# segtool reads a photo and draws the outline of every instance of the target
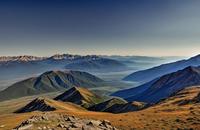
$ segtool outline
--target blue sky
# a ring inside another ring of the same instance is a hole
[[[114,0],[14,0],[2,0],[0,3],[0,55],[20,55],[24,54],[33,55],[50,55],[56,53],[89,54],[127,55],[167,56],[191,56],[199,53],[200,49],[200,1],[196,0]]]

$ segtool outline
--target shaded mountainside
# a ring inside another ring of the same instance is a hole
[[[145,70],[135,72],[125,77],[124,80],[131,81],[142,82],[142,83],[151,81],[152,80],[159,77],[164,75],[170,73],[183,69],[189,66],[200,66],[200,55],[196,55],[198,56],[195,56],[191,58],[186,60],[182,60],[175,62],[165,64],[158,66]]]
[[[85,88],[77,87],[73,87],[62,94],[56,97],[55,100],[57,100],[67,102],[71,102],[75,104],[81,105],[82,107],[87,108],[93,105],[103,101],[103,98],[97,95]]]
[[[44,93],[57,91],[64,90],[71,87],[79,86],[88,87],[88,88],[92,87],[96,87],[104,82],[102,80],[95,76],[85,72],[75,71],[64,71],[66,72],[58,71],[48,71],[37,77],[27,79],[23,81],[15,83],[6,89],[0,92],[0,101],[10,99],[26,96],[34,95]]]
[[[133,96],[139,94],[143,92],[151,86],[156,80],[152,80],[154,81],[151,81],[142,85],[141,85],[137,87],[126,89],[120,90],[111,94],[111,96],[115,96],[119,97],[124,98],[130,97],[130,95]]]
[[[146,103],[138,102],[132,102],[128,103],[128,102],[122,99],[118,98],[113,98],[109,100],[95,105],[89,108],[89,110],[94,111],[106,112],[115,113],[121,113],[135,111],[140,110],[146,107],[147,105]]]
[[[187,67],[186,69],[180,70],[176,72],[165,75],[148,83],[132,89],[133,90],[133,94],[130,94],[131,92],[131,89],[127,90],[124,90],[121,92],[114,93],[113,95],[117,96],[124,95],[121,97],[123,97],[128,101],[139,101],[151,103],[155,103],[161,100],[162,99],[169,97],[170,95],[179,91],[187,87],[189,87],[195,85],[200,85],[200,67]],[[130,91],[129,92],[129,95],[124,96],[126,93],[126,91]],[[135,91],[138,90],[139,92]],[[119,93],[119,95],[116,94]]]
[[[17,113],[22,113],[36,111],[52,111],[56,110],[56,108],[50,105],[52,104],[47,100],[46,100],[43,98],[37,98],[22,108],[14,112]]]
[[[125,104],[128,102],[124,100],[119,98],[113,98],[107,101],[103,102],[102,102],[98,104],[94,105],[89,108],[89,110],[96,111],[104,111],[112,106],[116,104]]]
[[[39,111],[43,112],[48,111],[62,110],[71,111],[84,111],[86,110],[82,108],[77,105],[69,103],[64,103],[60,102],[47,98],[40,97],[38,98],[37,98],[32,101],[23,107],[15,111],[15,113],[24,113],[28,112]]]

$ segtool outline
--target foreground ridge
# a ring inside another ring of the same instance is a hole
[[[109,121],[105,120],[100,120],[82,119],[77,117],[64,115],[58,114],[45,113],[45,114],[37,116],[33,116],[27,120],[23,122],[18,126],[14,128],[14,130],[18,130],[27,129],[31,130],[38,129],[48,129],[65,130],[103,130],[118,130],[117,128],[113,127]]]

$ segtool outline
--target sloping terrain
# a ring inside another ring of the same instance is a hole
[[[125,77],[124,80],[131,81],[142,82],[142,83],[151,81],[152,80],[159,77],[164,75],[170,73],[183,69],[189,66],[200,66],[200,55],[196,55],[198,56],[195,56],[191,58],[186,60],[182,60],[170,63],[164,64],[159,66],[153,67],[149,69],[144,70],[135,72]]]
[[[105,120],[101,121],[102,120],[83,119],[77,117],[64,115],[58,114],[45,113],[45,114],[38,116],[34,116],[25,121],[24,121],[18,126],[13,129],[21,129],[19,130],[26,129],[30,130],[41,129],[47,129],[64,130],[102,130],[118,130],[118,129],[112,126],[109,121]],[[52,123],[49,123],[50,122]]]
[[[126,95],[125,99],[129,101],[138,101],[150,103],[155,103],[161,100],[162,99],[166,98],[179,91],[187,87],[193,86],[196,85],[200,85],[200,68],[198,67],[187,67],[186,69],[180,70],[176,72],[165,75],[146,84],[133,89],[123,90],[122,92],[118,92],[113,95],[118,96],[117,93],[118,93],[124,97],[124,95]],[[126,91],[129,91],[130,96],[126,94]],[[133,90],[133,95],[131,95],[131,90]]]
[[[118,113],[130,112],[133,111],[140,110],[146,107],[146,104],[141,102],[131,102],[129,103],[124,100],[117,98],[113,98],[109,100],[98,104],[94,105],[93,106],[89,108],[89,110],[103,112]]]
[[[58,109],[54,111],[48,112],[47,114],[57,114],[62,117],[62,115],[77,117],[82,119],[105,120],[109,120],[112,125],[119,129],[126,130],[134,130],[132,129],[141,130],[157,130],[166,129],[164,130],[191,129],[196,130],[200,129],[200,103],[190,103],[183,105],[179,103],[188,100],[192,100],[196,98],[200,91],[200,87],[194,86],[195,87],[190,87],[183,90],[167,99],[163,100],[158,104],[140,111],[130,112],[126,113],[116,114],[102,112],[98,112],[82,111],[78,109],[72,109],[69,111]],[[18,126],[23,122],[31,118],[45,116],[43,112],[38,112],[22,113],[18,114],[8,113],[10,108],[15,108],[15,110],[20,108],[24,106],[24,97],[19,100],[7,101],[3,103],[0,103],[0,108],[7,108],[5,112],[0,111],[0,129],[9,130]],[[40,127],[45,127],[50,126],[56,124],[61,124],[54,122],[48,122],[44,117],[45,123],[37,122]],[[63,120],[64,124],[60,125],[64,127],[68,124]],[[22,104],[15,107],[11,107],[17,104]],[[52,120],[58,118],[50,118],[46,118]]]
[[[79,111],[84,111],[84,108],[82,108],[77,105],[69,103],[65,103],[56,101],[49,98],[47,98],[39,97],[35,99],[26,105],[22,107],[15,111],[15,113],[22,113],[38,111],[44,112],[51,111],[59,110],[72,111],[76,110]]]
[[[25,106],[21,108],[14,112],[17,113],[22,113],[36,111],[53,111],[57,109],[55,107],[51,105],[51,101],[47,99],[41,98],[37,98],[35,99],[29,103]]]
[[[55,100],[57,100],[67,102],[71,102],[75,104],[81,105],[82,107],[87,108],[104,100],[103,99],[103,98],[97,95],[85,88],[77,87],[73,87],[62,94],[56,97]]]
[[[104,81],[95,76],[85,72],[75,71],[64,71],[66,72],[58,71],[49,71],[47,72],[46,72],[37,77],[30,78],[20,82],[18,82],[12,85],[6,89],[0,92],[0,101],[6,100],[9,99],[17,98],[25,96],[29,96],[43,93],[52,92],[56,91],[65,90],[68,88],[76,86],[91,87],[96,87],[101,84]]]
[[[127,89],[123,89],[115,92],[111,94],[111,96],[115,96],[123,98],[125,98],[139,94],[143,92],[149,88],[157,79],[151,81],[149,82],[144,84],[137,87],[135,87]]]
[[[99,112],[103,111],[102,112],[114,105],[117,104],[125,104],[128,102],[124,100],[119,98],[113,98],[104,102],[102,102],[98,104],[94,105],[89,108],[89,110],[96,111],[101,111]]]

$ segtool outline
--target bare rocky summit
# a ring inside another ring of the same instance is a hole
[[[48,113],[43,113],[43,115],[35,116],[33,116],[27,120],[23,122],[18,126],[13,130],[118,130],[117,128],[113,127],[109,121],[105,120],[96,120],[77,118],[77,117],[65,115]]]

